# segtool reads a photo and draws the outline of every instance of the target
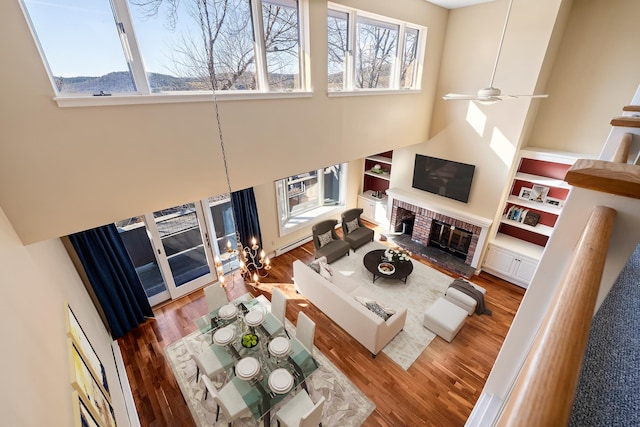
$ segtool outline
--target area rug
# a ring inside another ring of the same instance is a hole
[[[355,427],[360,426],[376,407],[363,393],[316,348],[314,352],[314,357],[320,366],[307,380],[308,391],[313,401],[317,401],[321,396],[325,397],[322,426],[338,426]],[[185,340],[206,340],[206,336],[196,332],[166,347],[165,354],[197,426],[201,427],[218,426],[227,426],[227,422],[221,414],[217,424],[215,420],[216,406],[213,399],[204,400],[204,386],[200,381],[196,381],[196,365],[191,359],[184,344]],[[254,426],[259,425],[252,417],[234,421],[234,426]],[[295,329],[287,320],[287,330],[295,336]],[[275,426],[276,422],[272,413],[271,425]]]
[[[330,264],[337,271],[348,276],[361,283],[365,283],[379,297],[375,298],[392,307],[407,307],[407,315],[405,327],[382,351],[406,371],[435,337],[434,333],[425,328],[422,324],[424,311],[439,298],[443,296],[449,284],[454,280],[450,277],[415,260],[412,261],[414,268],[412,273],[408,276],[406,285],[398,280],[390,280],[383,277],[377,279],[372,284],[372,274],[364,267],[362,259],[365,254],[373,250],[388,248],[377,242],[370,242],[350,254]]]

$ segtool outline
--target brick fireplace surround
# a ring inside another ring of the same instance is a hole
[[[436,204],[421,195],[419,190],[388,189],[387,193],[391,199],[390,232],[402,227],[402,220],[414,215],[413,230],[411,234],[411,240],[426,247],[429,243],[429,238],[433,221],[440,221],[466,231],[472,234],[466,258],[465,264],[477,269],[482,248],[486,239],[492,220],[467,213],[461,210]]]

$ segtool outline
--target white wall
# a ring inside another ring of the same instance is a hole
[[[65,322],[66,311],[65,302],[70,305],[105,367],[116,413],[116,420],[119,426],[129,426],[111,350],[111,338],[104,327],[59,239],[45,241],[24,247],[6,218],[4,212],[0,208],[0,257],[2,264],[0,271],[0,340],[3,345],[1,371],[0,402],[1,424],[5,426],[37,427],[46,426],[72,426],[72,390]]]
[[[5,64],[2,68],[3,96],[0,126],[3,130],[3,154],[0,158],[0,204],[23,242],[28,243],[64,235],[136,215],[222,193],[227,191],[212,103],[198,103],[72,108],[59,108],[53,100],[53,91],[18,1],[0,2],[0,54]],[[447,16],[447,10],[421,0],[400,0],[393,2],[356,0],[343,3],[370,11],[428,26],[427,56],[421,93],[415,94],[328,98],[326,94],[326,2],[310,1],[312,98],[221,102],[220,110],[233,190],[268,183],[283,177],[425,140],[428,133]]]

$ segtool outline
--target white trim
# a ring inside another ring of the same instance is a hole
[[[421,93],[421,89],[355,89],[350,91],[346,90],[338,91],[328,91],[327,94],[328,97],[338,97],[361,96],[391,95],[410,94],[417,94]]]
[[[122,391],[129,424],[130,427],[141,427],[138,416],[135,404],[123,359],[117,340],[113,340],[112,343],[112,349],[117,372],[119,377],[120,387]]]
[[[168,93],[166,92],[161,94],[143,95],[142,94],[132,95],[92,96],[93,95],[79,96],[59,96],[52,99],[61,107],[77,107],[100,106],[129,105],[146,104],[180,103],[203,102],[213,102],[213,92],[202,92],[192,93],[184,92]],[[257,100],[278,99],[309,98],[313,96],[313,92],[309,91],[273,92],[246,92],[236,91],[222,92],[218,91],[216,94],[217,101]]]

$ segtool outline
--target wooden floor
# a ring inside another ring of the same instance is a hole
[[[523,289],[483,272],[471,280],[487,289],[485,300],[487,307],[494,313],[490,316],[473,314],[451,344],[437,337],[406,372],[382,352],[374,359],[366,349],[331,321],[326,316],[293,290],[292,279],[292,263],[296,258],[309,263],[313,258],[313,246],[311,242],[273,259],[271,272],[258,289],[247,287],[254,295],[263,294],[270,300],[274,284],[288,293],[287,318],[295,324],[298,312],[302,310],[317,323],[315,345],[375,403],[376,407],[363,426],[463,426],[477,400],[524,294]],[[153,310],[157,316],[119,340],[141,425],[145,427],[176,426],[194,426],[189,410],[164,356],[164,347],[196,330],[194,319],[205,314],[207,310],[202,290]],[[228,292],[231,299],[245,292],[245,285],[236,279],[234,289]]]

